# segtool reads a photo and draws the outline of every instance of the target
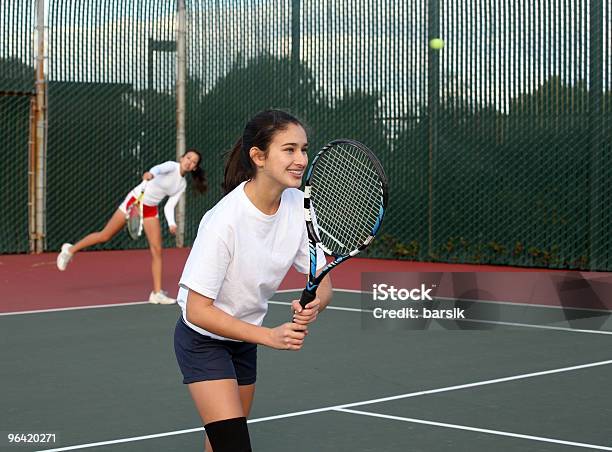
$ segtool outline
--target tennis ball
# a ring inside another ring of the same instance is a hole
[[[431,48],[431,49],[438,50],[442,49],[444,46],[444,42],[442,39],[438,38],[434,38],[429,41],[429,44]]]

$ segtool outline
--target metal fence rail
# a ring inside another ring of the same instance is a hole
[[[479,0],[466,3],[458,0],[396,1],[386,0],[282,0],[277,2],[186,0],[186,146],[201,149],[212,190],[204,197],[187,194],[185,245],[193,241],[201,215],[219,199],[224,151],[232,146],[246,120],[258,110],[273,107],[289,109],[307,122],[313,150],[334,138],[351,137],[365,142],[380,156],[391,180],[390,210],[382,234],[368,255],[388,258],[608,270],[612,269],[610,230],[612,198],[612,0]],[[48,94],[46,250],[101,227],[143,171],[155,163],[176,158],[177,9],[178,1],[48,0]],[[32,2],[23,2],[29,14],[15,15],[5,8],[0,13],[3,37],[0,54],[0,92],[33,90]],[[3,186],[19,180],[28,133],[28,102],[3,94],[0,103],[3,157]],[[23,188],[13,190],[7,198],[12,220],[2,224],[1,252],[26,252]],[[121,237],[99,248],[143,247]],[[436,36],[445,39],[444,49],[432,50],[427,43]]]

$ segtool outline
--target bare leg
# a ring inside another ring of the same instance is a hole
[[[250,413],[251,408],[254,396],[255,388],[255,384],[250,385],[246,385],[238,386],[239,392],[240,397],[243,410],[243,416],[248,417]],[[205,443],[205,452],[213,452],[212,446],[206,436]]]
[[[148,241],[152,259],[152,268],[153,288],[154,292],[158,292],[162,290],[162,239],[160,223],[158,218],[154,217],[145,218],[143,224],[145,233]]]
[[[254,397],[255,389],[255,383],[250,385],[244,385],[238,386],[240,395],[241,402],[243,407],[244,416],[247,417],[249,416]]]
[[[215,421],[240,417],[247,416],[250,410],[254,395],[255,385],[238,386],[236,380],[230,379],[224,379],[222,380],[217,380],[197,382],[188,385],[192,397],[204,425]],[[213,452],[207,437],[205,452]]]
[[[100,243],[105,243],[115,236],[125,224],[125,214],[119,210],[117,210],[101,231],[92,233],[86,236],[70,248],[70,253],[74,254],[79,251],[90,246]]]

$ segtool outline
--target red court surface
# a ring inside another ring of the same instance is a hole
[[[55,252],[36,255],[0,255],[0,312],[13,312],[147,301],[151,285],[149,250],[131,250],[127,251],[95,251],[79,253],[64,272],[57,271]],[[360,290],[362,272],[394,272],[411,273],[411,280],[417,285],[427,271],[440,273],[439,296],[457,296],[457,292],[472,294],[472,298],[499,301],[584,307],[598,309],[612,309],[612,273],[593,273],[471,265],[460,265],[354,258],[341,265],[331,273],[334,287],[351,290]],[[176,296],[178,289],[177,284],[190,249],[164,249],[164,288],[172,296]],[[291,270],[279,289],[298,289],[305,285],[305,276]]]

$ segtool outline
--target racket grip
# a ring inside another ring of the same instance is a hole
[[[305,308],[307,304],[314,300],[316,297],[316,291],[309,291],[306,289],[304,289],[301,295],[300,301],[300,305],[304,308]]]

